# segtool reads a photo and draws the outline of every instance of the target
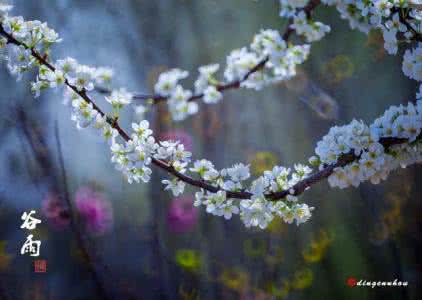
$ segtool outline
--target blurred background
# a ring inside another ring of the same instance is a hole
[[[190,189],[178,199],[163,191],[160,181],[164,173],[155,167],[151,183],[129,185],[111,163],[108,147],[92,130],[77,131],[59,93],[45,93],[35,101],[31,94],[28,74],[20,83],[10,76],[3,65],[0,71],[1,104],[0,133],[0,299],[351,299],[420,299],[421,273],[421,169],[415,166],[396,172],[380,185],[364,184],[357,189],[330,189],[325,181],[316,185],[303,196],[303,200],[316,208],[310,221],[298,227],[275,221],[264,231],[245,228],[236,216],[229,222],[192,207],[194,189]],[[221,169],[237,162],[249,163],[255,177],[276,164],[287,166],[306,161],[312,154],[316,143],[333,125],[346,123],[355,118],[370,122],[388,107],[413,100],[417,86],[401,74],[401,59],[385,54],[381,35],[374,32],[368,36],[351,30],[334,9],[318,8],[316,17],[332,27],[332,32],[320,42],[314,44],[310,57],[294,80],[256,92],[244,90],[227,92],[219,105],[202,105],[198,114],[181,123],[172,122],[164,105],[159,105],[145,115],[153,125],[157,137],[182,140],[197,158],[208,158]],[[184,87],[191,87],[198,66],[214,62],[223,64],[231,49],[247,46],[255,33],[264,28],[284,29],[285,22],[278,17],[278,1],[210,0],[15,0],[12,14],[48,22],[64,39],[53,51],[54,58],[74,57],[83,64],[112,67],[115,71],[115,84],[139,92],[150,92],[159,73],[169,68],[178,67],[194,72]],[[47,273],[34,273],[34,257],[19,255],[28,232],[20,229],[22,212],[36,209],[36,216],[43,222],[31,233],[42,242],[40,259],[47,261]],[[408,288],[353,288],[345,284],[349,278],[387,281],[396,279],[409,282]],[[135,115],[129,107],[122,116],[124,127],[128,128]],[[108,107],[101,95],[96,95],[97,104]]]

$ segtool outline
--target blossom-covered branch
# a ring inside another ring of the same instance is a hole
[[[79,129],[92,126],[109,142],[113,163],[127,178],[129,182],[148,182],[152,171],[149,167],[152,163],[174,177],[162,181],[166,188],[176,196],[184,192],[186,184],[200,188],[196,195],[195,206],[204,205],[209,213],[227,218],[238,213],[247,227],[256,226],[264,228],[277,216],[289,223],[295,222],[299,224],[310,219],[312,207],[299,202],[297,197],[312,185],[327,177],[331,186],[341,187],[356,186],[367,179],[376,184],[394,169],[421,161],[422,90],[417,96],[417,106],[410,103],[406,106],[392,107],[381,117],[369,126],[360,121],[353,120],[349,125],[331,128],[329,133],[318,143],[315,151],[316,156],[310,158],[309,163],[320,170],[313,173],[309,166],[298,164],[293,169],[277,166],[250,183],[249,166],[238,164],[218,171],[210,161],[204,160],[191,161],[192,154],[184,149],[184,145],[177,141],[166,141],[156,142],[146,120],[132,124],[132,133],[128,133],[118,124],[118,111],[130,102],[123,89],[105,98],[114,110],[114,116],[108,116],[94,102],[88,94],[96,85],[109,81],[110,73],[108,69],[85,66],[70,58],[49,62],[50,46],[60,41],[56,32],[40,21],[26,21],[21,17],[8,16],[9,6],[0,4],[0,36],[0,46],[4,49],[9,71],[19,77],[28,70],[38,67],[38,76],[31,86],[37,97],[43,89],[64,87],[66,103],[71,106],[71,118]],[[269,36],[280,37],[276,31],[265,31],[253,47],[266,54],[271,53],[269,61],[277,54],[279,61],[285,62],[285,56],[293,55],[297,60],[297,53],[286,49],[282,39],[268,39]],[[416,80],[420,80],[419,65],[422,59],[420,43],[417,48],[406,51],[403,70]],[[286,5],[284,14],[297,13],[298,7],[282,1]],[[172,76],[183,77],[183,71],[173,70]],[[241,67],[235,64],[232,71],[237,73]],[[281,69],[287,66],[282,64],[277,67]],[[296,24],[295,31],[302,27]],[[189,175],[197,174],[197,179]]]
[[[305,39],[307,43],[319,40],[330,30],[329,26],[312,21],[312,13],[321,2],[320,0],[310,0],[305,3],[303,7],[297,7],[294,14],[289,15],[286,28],[283,34],[275,30],[263,30],[254,37],[251,46],[233,50],[226,60],[226,67],[223,73],[226,81],[218,80],[216,74],[220,68],[220,64],[212,64],[198,67],[199,75],[194,84],[194,91],[184,88],[179,82],[189,76],[189,72],[176,68],[160,74],[157,82],[154,87],[155,94],[134,94],[110,89],[103,86],[95,88],[98,92],[109,94],[113,97],[117,98],[123,95],[127,98],[126,102],[133,100],[147,100],[146,104],[136,106],[136,112],[147,112],[147,105],[162,102],[166,102],[173,120],[180,121],[197,112],[198,104],[194,102],[201,99],[208,104],[215,104],[222,100],[224,91],[233,89],[246,88],[260,90],[265,86],[289,79],[296,75],[296,66],[302,63],[307,59],[310,48],[310,44],[294,45],[288,41],[292,34],[296,32]]]
[[[248,88],[259,90],[265,86],[289,79],[296,75],[296,66],[306,60],[311,42],[318,41],[330,31],[330,27],[312,19],[312,11],[322,3],[328,5],[335,5],[343,18],[348,19],[352,28],[356,27],[362,31],[367,32],[372,29],[379,29],[383,32],[386,50],[391,54],[396,54],[397,50],[398,38],[404,42],[422,41],[422,35],[420,26],[421,16],[418,8],[412,8],[412,1],[404,1],[400,2],[383,0],[375,1],[360,1],[304,0],[298,1],[280,0],[281,7],[280,16],[289,19],[286,28],[282,35],[272,30],[263,30],[254,37],[250,47],[234,50],[227,58],[227,63],[224,73],[226,82],[217,79],[216,74],[220,66],[215,64],[199,67],[199,76],[195,82],[194,92],[183,87],[179,82],[188,76],[189,72],[178,69],[172,69],[161,74],[154,88],[155,94],[132,94],[97,86],[97,91],[104,93],[114,93],[114,97],[127,97],[126,103],[136,99],[147,100],[144,104],[136,105],[135,111],[142,114],[148,110],[148,106],[155,103],[167,102],[170,114],[175,121],[183,120],[198,111],[198,105],[190,102],[202,99],[206,104],[214,104],[222,100],[224,91],[231,89]],[[294,46],[288,41],[294,32],[308,43],[300,46]],[[297,51],[302,52],[300,60],[293,54]]]
[[[189,102],[199,100],[205,97],[210,98],[210,96],[204,92],[207,89],[197,87],[200,85],[208,86],[209,84],[214,85],[217,92],[223,92],[227,90],[239,88],[254,74],[262,70],[270,60],[270,56],[264,56],[255,64],[251,66],[243,76],[227,83],[219,82],[213,78],[208,77],[218,70],[217,65],[204,66],[199,68],[199,72],[207,78],[201,78],[196,84],[196,91],[204,90],[204,91],[195,93],[188,97],[185,101]],[[134,93],[132,95],[132,99],[139,100],[149,100],[155,103],[164,102],[172,98],[170,94],[166,96],[160,93],[156,94],[146,94]],[[307,17],[309,20],[313,11],[317,6],[321,4],[321,0],[311,0],[308,4],[301,9]],[[286,42],[288,42],[291,35],[296,30],[291,26],[293,23],[293,18],[290,18],[283,34],[282,35],[282,39]],[[110,89],[103,87],[96,87],[96,90],[101,93],[108,94],[112,92]],[[212,101],[208,101],[208,103],[213,103],[218,101],[216,100]],[[327,31],[327,27],[323,27],[324,31]]]

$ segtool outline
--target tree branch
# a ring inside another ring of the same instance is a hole
[[[420,33],[414,29],[406,19],[405,13],[402,9],[398,9],[394,12],[398,12],[400,22],[404,24],[409,31],[412,32],[416,41],[422,42],[422,33]]]
[[[218,84],[216,88],[219,92],[223,92],[227,90],[236,89],[240,88],[241,84],[249,79],[250,76],[264,68],[270,57],[265,57],[254,66],[254,67],[250,69],[248,73],[244,75],[244,77],[238,80],[231,82]],[[399,14],[400,22],[406,26],[408,30],[412,32],[416,41],[422,42],[422,34],[416,31],[410,24],[406,19],[404,15],[404,11],[399,9],[393,9],[392,13],[398,12]],[[138,100],[151,100],[155,103],[159,103],[167,101],[169,97],[158,95],[160,94],[145,94],[137,93],[133,95],[133,99]],[[310,0],[308,4],[302,9],[308,18],[311,18],[313,11],[321,4],[321,0]],[[285,41],[287,42],[291,36],[294,30],[291,26],[293,22],[291,17],[288,22],[285,30],[282,36]],[[186,100],[189,102],[198,100],[204,98],[204,93],[198,93],[193,95]],[[108,94],[112,92],[104,87],[95,87],[98,93]]]
[[[231,82],[218,84],[216,88],[219,92],[223,92],[227,90],[236,89],[240,88],[241,84],[249,79],[250,76],[264,68],[266,64],[269,60],[269,57],[265,57],[261,60],[253,67],[240,79]],[[170,98],[156,94],[137,94],[139,93],[133,95],[133,99],[140,100],[152,100],[154,104],[167,101]],[[317,6],[321,4],[321,0],[310,0],[308,4],[302,9],[309,18],[313,11]],[[282,36],[285,41],[287,42],[291,36],[294,31],[290,26],[293,22],[292,19],[289,19],[285,30]],[[198,93],[193,95],[186,100],[189,102],[198,100],[204,98],[204,93]],[[108,94],[112,92],[104,87],[96,87],[97,91],[104,94]]]
[[[321,170],[313,174],[296,184],[288,190],[274,193],[269,193],[265,195],[268,200],[274,201],[285,198],[292,191],[294,196],[301,194],[312,185],[328,177],[333,173],[335,168],[344,166],[360,158],[350,153],[351,154],[342,155],[335,164],[326,166]],[[204,189],[210,192],[215,193],[223,189],[207,182],[201,179],[196,179],[177,171],[172,165],[165,161],[152,157],[152,163],[163,170],[184,182],[192,186]],[[116,129],[119,134],[126,142],[130,140],[130,136],[119,124],[117,120],[108,117],[93,101],[88,95],[85,90],[79,90],[66,79],[65,84],[94,108],[101,116],[106,117],[107,122],[112,128]],[[0,23],[0,34],[7,38],[8,42],[15,45],[22,46],[31,51],[32,55],[40,64],[45,66],[52,71],[55,72],[55,67],[44,57],[34,49],[17,40],[11,35],[6,32]],[[246,80],[255,72],[264,66],[268,58],[267,58],[253,68],[244,76],[242,80],[226,84],[219,87],[220,90],[232,89],[238,87],[242,82]],[[407,142],[407,139],[391,138],[381,138],[379,141],[387,151],[393,145]],[[248,199],[253,195],[249,192],[245,191],[226,191],[227,197],[235,199]],[[309,15],[315,7],[320,4],[320,0],[311,0],[305,9]],[[292,32],[289,25],[284,35],[287,39]],[[201,97],[201,95],[194,95],[192,101]]]

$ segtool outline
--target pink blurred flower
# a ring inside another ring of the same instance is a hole
[[[159,138],[161,140],[165,140],[180,141],[184,146],[186,151],[192,151],[193,143],[193,142],[192,138],[190,134],[182,130],[176,129],[172,129],[162,133]]]
[[[110,202],[106,200],[105,196],[102,194],[94,191],[88,187],[82,187],[77,190],[75,198],[76,205],[76,209],[77,209],[81,218],[84,222],[86,226],[88,231],[96,235],[101,235],[111,228],[113,221],[112,208]]]
[[[182,233],[190,230],[196,225],[198,218],[198,209],[193,206],[193,198],[188,196],[181,196],[183,197],[174,198],[170,204],[167,217],[167,221],[170,231],[177,233]]]
[[[63,205],[63,201],[54,193],[49,193],[42,201],[42,212],[54,229],[58,230],[62,230],[66,228],[70,222],[70,217],[68,209]]]

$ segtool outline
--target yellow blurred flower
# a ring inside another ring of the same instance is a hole
[[[331,244],[333,239],[333,235],[327,232],[328,231],[321,230],[316,238],[313,238],[308,248],[303,251],[302,254],[303,257],[306,263],[315,263],[320,261],[326,252],[327,248]]]
[[[238,269],[225,269],[221,274],[219,278],[223,285],[230,289],[238,291],[244,288],[247,284],[249,280],[249,276],[248,275],[245,271]]]
[[[194,250],[190,249],[178,249],[176,252],[175,258],[177,265],[178,265],[183,268],[190,271],[198,271],[201,266],[201,258],[198,252]]]
[[[324,70],[324,74],[328,81],[332,83],[337,83],[352,76],[355,70],[355,67],[350,57],[345,55],[338,55],[333,58],[325,65]]]
[[[290,282],[286,279],[284,279],[281,283],[280,285],[276,285],[274,282],[270,282],[267,287],[267,292],[278,299],[282,299],[286,298],[289,294],[290,288]]]
[[[256,176],[258,176],[262,174],[265,170],[269,170],[273,168],[273,166],[277,164],[279,161],[278,157],[274,154],[270,152],[262,151],[264,152],[258,152],[253,155],[250,159],[251,169],[252,174]]]
[[[5,241],[0,241],[0,271],[5,271],[8,267],[13,257],[14,256],[7,253],[5,247],[6,249],[7,242]]]
[[[291,281],[291,287],[294,289],[300,289],[298,290],[304,289],[312,285],[313,279],[314,278],[312,270],[311,270],[307,268],[300,270],[295,272],[295,273],[292,280]]]

